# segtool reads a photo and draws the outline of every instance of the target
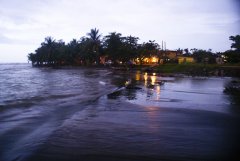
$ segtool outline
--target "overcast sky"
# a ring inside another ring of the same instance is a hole
[[[126,36],[130,35],[139,37],[141,42],[152,40],[156,40],[160,45],[162,40],[167,41],[167,49],[188,48],[214,49],[212,51],[224,51],[230,49],[231,42],[228,36],[240,34],[240,6],[237,0],[0,0],[0,62],[27,62],[27,54],[33,52],[47,36],[52,36],[57,40],[62,39],[67,42],[74,38],[78,39],[86,34],[92,28],[98,28],[103,35],[116,31]]]

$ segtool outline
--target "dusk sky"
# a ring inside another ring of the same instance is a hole
[[[121,33],[125,36],[131,35],[139,37],[141,42],[152,40],[156,40],[160,45],[162,40],[166,41],[168,49],[174,50],[180,48],[190,48],[211,49],[216,52],[230,49],[231,43],[228,36],[240,34],[240,6],[237,0],[139,0],[0,0],[0,62],[27,62],[27,54],[33,52],[47,36],[52,36],[57,40],[62,39],[67,43],[74,38],[79,39],[93,28],[98,28],[103,36],[115,31]]]

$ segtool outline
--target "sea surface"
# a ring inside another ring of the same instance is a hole
[[[41,161],[45,160],[68,161],[92,161],[98,160],[113,161],[172,160],[240,160],[240,124],[239,105],[234,97],[223,92],[226,85],[235,78],[226,77],[189,77],[181,75],[173,77],[163,77],[156,73],[148,73],[137,71],[121,71],[104,68],[68,67],[55,69],[51,68],[35,68],[28,64],[0,64],[0,161]]]

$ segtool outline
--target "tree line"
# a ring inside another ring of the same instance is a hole
[[[78,40],[74,39],[67,44],[62,40],[57,41],[51,37],[46,37],[44,42],[41,43],[40,47],[37,48],[34,53],[28,54],[28,60],[31,61],[34,66],[50,66],[73,65],[97,65],[101,64],[101,58],[106,58],[106,60],[110,60],[114,64],[126,64],[131,63],[131,61],[138,58],[138,59],[142,65],[144,58],[155,56],[161,59],[165,52],[161,49],[159,44],[152,40],[147,41],[149,42],[138,43],[139,38],[134,36],[124,36],[120,33],[112,32],[105,36],[103,36],[100,34],[98,29],[94,28],[88,33],[83,37]],[[197,62],[202,62],[208,57],[208,62],[213,63],[216,56],[225,54],[229,60],[227,60],[231,63],[236,63],[240,62],[239,53],[239,35],[235,36],[231,36],[230,38],[233,42],[232,46],[230,46],[236,50],[229,50],[223,53],[214,53],[210,50],[192,49],[190,51],[187,49],[177,49],[181,52],[186,56],[190,56],[194,57]]]

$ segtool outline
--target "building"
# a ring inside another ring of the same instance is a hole
[[[190,63],[194,63],[195,61],[193,57],[179,56],[178,57],[178,64],[183,64]]]
[[[167,50],[165,51],[161,51],[161,54],[162,56],[167,58],[171,60],[176,60],[178,56],[181,56],[182,54],[182,52],[181,51]]]
[[[166,51],[159,51],[156,55],[144,58],[142,61],[142,64],[145,65],[151,65],[162,64],[168,62],[176,62],[177,64],[178,58],[178,57],[182,55],[182,52],[180,51],[168,50],[164,50]],[[140,62],[140,58],[138,58],[134,60],[136,63],[137,64],[141,64]]]
[[[226,57],[225,55],[222,55],[216,58],[216,63],[219,64],[225,64],[223,63],[227,62]]]
[[[138,65],[142,64],[143,65],[155,65],[159,63],[158,60],[159,62],[159,58],[155,56],[150,56],[152,57],[147,57],[143,58],[142,62],[141,63],[140,58],[138,58],[134,59],[134,62]]]

